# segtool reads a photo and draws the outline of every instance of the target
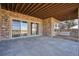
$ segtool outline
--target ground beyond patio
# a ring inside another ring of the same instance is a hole
[[[78,42],[68,40],[56,38],[49,37],[45,37],[41,36],[43,37],[34,37],[26,38],[22,38],[15,40],[11,40],[1,41],[0,44],[0,55],[2,56],[3,54],[3,56],[7,55],[10,56],[8,55],[17,56],[23,56],[21,55],[26,56],[64,56],[62,55],[67,56],[72,56],[72,55],[76,56],[74,55],[78,56],[79,44]]]

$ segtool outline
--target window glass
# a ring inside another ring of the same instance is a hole
[[[36,23],[32,23],[31,26],[31,34],[33,35],[37,35],[38,33],[38,24]]]
[[[27,36],[28,30],[28,26],[27,22],[23,21],[21,23],[21,35],[23,36]]]
[[[12,23],[12,37],[18,37],[23,36],[27,36],[28,30],[28,25],[26,21],[13,20]]]
[[[20,21],[16,20],[13,20],[12,25],[12,37],[19,37],[20,35]]]

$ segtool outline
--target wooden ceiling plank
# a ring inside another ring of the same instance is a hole
[[[32,4],[30,2],[25,8],[23,12],[22,10],[22,13],[25,13],[26,9]]]
[[[0,5],[0,10],[1,8],[1,3]]]
[[[45,10],[51,7],[52,7],[52,5],[54,6],[53,7],[57,6],[58,4],[51,4],[49,5],[44,8],[40,9],[41,12],[42,10],[45,14],[45,16],[49,16],[49,12],[48,14],[47,11],[43,11]],[[39,16],[42,14],[36,13],[40,15]]]
[[[45,11],[45,12],[47,12],[47,14],[50,14],[51,15],[51,12]],[[61,7],[63,6],[64,7],[64,4],[62,4],[62,6],[60,6]],[[58,9],[59,7],[57,7]],[[56,7],[56,6],[55,6]],[[61,9],[61,8],[60,8]],[[43,11],[44,12],[44,11]]]
[[[57,10],[57,8],[54,8],[54,10],[63,11],[63,9],[71,8],[69,6],[69,5],[64,4],[64,5],[59,6]],[[71,6],[72,6],[72,5],[71,4]]]
[[[4,9],[8,10],[8,8],[7,3],[2,3],[4,4],[1,4],[2,9]]]
[[[7,9],[10,10],[9,3],[7,3]]]
[[[17,9],[19,5],[17,2],[15,9],[15,12],[17,12]]]
[[[52,7],[54,11],[56,9],[57,11],[56,7],[57,8],[64,6],[64,4],[60,5],[57,4],[49,8],[52,9]],[[49,13],[49,11],[45,9],[46,10],[42,12],[48,12],[46,13],[52,16],[52,12],[50,11]]]
[[[37,4],[34,3],[25,13],[25,14],[29,14],[30,10],[32,10],[32,8]]]
[[[71,6],[67,6],[64,10],[64,8],[58,12],[55,13],[57,13],[62,12],[67,13],[68,10],[68,12],[72,12],[71,9],[72,11],[74,7],[73,6],[75,5],[69,5]],[[77,7],[77,6],[76,5],[76,7]]]
[[[54,4],[49,4],[49,5],[39,10],[41,10],[46,9],[52,6]],[[40,16],[38,13],[37,14]],[[47,15],[46,13],[45,15]]]
[[[42,13],[41,15],[37,13],[35,13],[35,15],[41,18],[41,16],[44,14]],[[47,5],[49,6],[45,6],[44,8],[51,6],[52,5]],[[43,9],[42,7],[40,10]],[[47,15],[46,13],[45,15]],[[33,13],[33,15],[34,15],[34,14]]]
[[[53,3],[51,4],[50,4],[46,7],[40,10],[44,10],[48,8],[53,7],[51,6],[55,4]]]
[[[45,13],[45,16],[49,16],[50,15],[46,12],[48,11],[43,11],[46,10],[48,8],[52,7],[52,5],[55,5],[53,7],[59,5],[57,4],[52,4],[50,5],[49,5],[44,8],[40,9],[42,11]],[[42,12],[42,14],[37,13],[35,13],[39,15],[39,16],[43,14]]]
[[[51,7],[51,9],[56,10],[65,5],[64,3],[62,4],[58,4],[57,6]]]
[[[29,11],[29,14],[39,7],[41,4],[42,3],[40,3],[36,5],[33,9]]]
[[[19,11],[20,13],[25,5],[25,3],[23,3]]]
[[[14,4],[12,2],[12,11],[14,11],[13,8],[14,8]]]
[[[49,4],[43,4],[42,6],[38,8],[34,11],[31,13],[29,14],[31,15],[41,9],[48,5]]]
[[[23,9],[25,7],[25,4],[24,7],[21,7],[21,9],[19,9],[20,8],[21,4],[20,5],[18,4],[19,5],[9,4],[9,3],[7,4],[6,2],[5,4],[2,4],[2,7],[4,9],[13,11],[13,10],[16,10],[16,11],[19,10],[21,13],[24,11],[25,14],[28,14],[32,16],[35,16],[44,19],[44,18],[51,17],[51,16],[56,18],[60,20],[68,19],[68,15],[70,17],[70,20],[71,18],[73,19],[73,18],[77,18],[77,12],[76,11],[77,11],[77,9],[79,7],[79,4],[73,4],[71,3],[71,4],[70,3],[68,4],[66,3],[67,4],[63,3],[62,5],[61,3],[56,3],[56,4],[55,3],[52,3],[52,4],[49,3],[48,5],[42,7],[43,4],[42,3],[41,4],[39,3],[39,6],[37,6],[38,4],[35,5],[32,5],[32,2],[31,5],[29,7],[27,7],[28,6],[28,4],[26,4],[26,8],[25,9]],[[14,6],[16,6],[15,9],[14,9]],[[37,11],[39,11],[38,13]],[[11,5],[13,5],[11,6]],[[34,8],[33,8],[34,7]],[[23,10],[23,11],[22,10]],[[25,10],[25,11],[24,10]],[[21,12],[22,11],[22,12]],[[28,11],[29,11],[29,12]],[[76,13],[75,12],[76,12]]]
[[[65,7],[63,3],[63,6],[59,6],[61,7],[64,8]],[[68,6],[69,9],[71,6]],[[61,8],[59,9],[63,10]],[[48,15],[49,13],[49,12],[47,13]],[[39,14],[40,15],[40,13],[36,13]],[[46,13],[44,14],[46,15]],[[38,16],[40,17],[42,16]],[[66,10],[66,9],[65,8],[65,10]],[[51,13],[52,12],[50,12],[50,13]],[[66,11],[66,13],[67,13],[67,12]]]

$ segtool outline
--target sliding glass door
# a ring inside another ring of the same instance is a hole
[[[21,29],[20,31],[21,27],[20,28],[21,25],[19,20],[13,20],[12,23],[12,37],[20,37]]]
[[[22,21],[21,24],[21,36],[27,36],[28,30],[28,25],[26,21]]]
[[[31,34],[33,35],[37,35],[38,33],[38,24],[36,23],[31,23]]]
[[[27,36],[28,30],[28,25],[26,21],[13,20],[12,23],[12,37],[16,37]]]

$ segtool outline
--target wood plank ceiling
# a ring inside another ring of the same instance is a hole
[[[78,12],[79,4],[77,3],[3,3],[2,5],[1,3],[1,8],[4,9],[9,10],[15,12],[22,13],[23,14],[32,16],[37,17],[43,19],[51,17],[54,17],[58,19],[58,20],[62,20],[73,19],[77,19],[78,17]]]

